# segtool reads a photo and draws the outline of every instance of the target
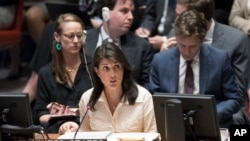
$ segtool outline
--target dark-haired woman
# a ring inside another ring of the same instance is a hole
[[[157,132],[152,96],[149,91],[142,87],[137,84],[134,80],[132,74],[132,69],[123,53],[119,47],[112,43],[105,43],[96,49],[92,63],[92,68],[91,68],[93,83],[94,87],[90,89],[83,94],[79,104],[80,115],[81,119],[89,108],[90,109],[87,113],[85,118],[80,126],[80,131],[101,131],[124,132]],[[69,131],[75,131],[79,125],[73,122],[68,122],[63,124],[58,132],[62,134]]]

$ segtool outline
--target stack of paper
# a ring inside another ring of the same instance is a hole
[[[107,139],[112,133],[111,131],[102,131],[100,132],[78,132],[76,135],[75,139],[80,140],[78,139],[83,140],[87,140],[90,141],[88,140],[92,141],[90,140],[101,141],[106,141]],[[63,135],[59,136],[58,140],[59,139],[74,139],[75,132],[68,132],[70,133],[66,133]]]
[[[114,133],[112,134],[108,137],[108,141],[160,141],[160,134],[158,133]]]

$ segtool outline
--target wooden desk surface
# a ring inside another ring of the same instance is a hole
[[[46,135],[42,135],[37,133],[34,134],[35,139],[47,139]],[[49,139],[56,139],[61,135],[55,134],[57,133],[53,134],[50,133],[49,135],[48,133]]]

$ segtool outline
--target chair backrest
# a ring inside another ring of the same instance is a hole
[[[11,27],[11,28],[0,30],[0,45],[16,44],[16,45],[20,43],[21,37],[22,28],[23,18],[23,6],[24,0],[19,0],[18,4],[16,6],[15,19]],[[1,45],[0,48],[2,47]]]
[[[22,30],[23,18],[23,8],[24,0],[19,0],[18,4],[16,6],[15,18],[14,22],[12,26],[12,29],[15,29],[21,31]]]

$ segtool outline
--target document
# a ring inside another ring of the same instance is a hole
[[[107,141],[160,141],[160,134],[158,133],[144,133],[138,132],[140,133],[114,133],[109,136]]]
[[[107,140],[108,136],[109,136],[113,133],[110,131],[104,131],[98,132],[94,132],[90,131],[92,132],[78,132],[75,138],[75,139],[86,140]],[[75,132],[68,132],[70,133],[66,133],[58,137],[58,139],[74,139]]]

